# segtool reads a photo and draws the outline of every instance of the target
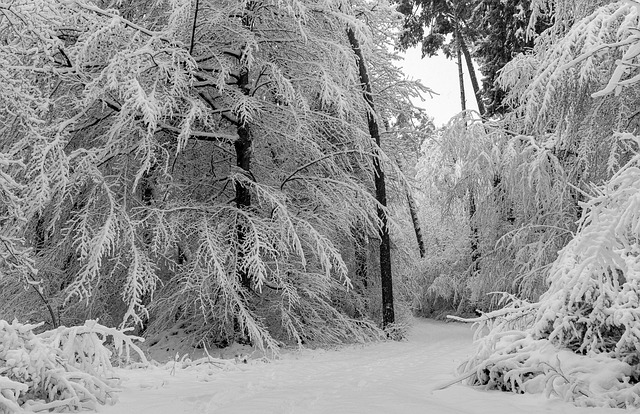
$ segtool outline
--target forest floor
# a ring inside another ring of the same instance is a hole
[[[163,366],[144,369],[119,369],[123,387],[116,405],[100,408],[101,413],[116,414],[239,413],[309,414],[313,413],[346,414],[403,413],[468,414],[528,414],[551,413],[584,414],[623,413],[615,409],[578,408],[557,399],[548,399],[541,395],[519,395],[494,391],[485,391],[458,384],[437,392],[432,389],[455,378],[455,369],[472,350],[472,332],[468,325],[416,319],[406,341],[350,346],[327,350],[319,349],[286,352],[277,360],[252,359],[247,362],[216,359],[216,364],[194,365],[187,367],[171,362]]]

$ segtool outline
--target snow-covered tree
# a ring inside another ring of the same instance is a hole
[[[127,363],[131,362],[131,351],[133,351],[141,365],[146,365],[147,361],[143,353],[132,341],[140,338],[127,336],[124,332],[98,324],[95,320],[87,321],[84,325],[69,328],[61,327],[36,334],[37,325],[21,324],[14,320],[11,324],[0,319],[0,359],[3,363],[0,369],[0,413],[59,412],[76,412],[86,410],[96,410],[100,404],[111,404],[117,401],[116,389],[119,381],[114,375],[113,360],[120,358]]]
[[[376,202],[371,194],[375,148],[365,130],[368,111],[345,29],[356,33],[366,56],[377,65],[371,81],[392,110],[414,87],[404,82],[373,40],[394,18],[388,5],[353,4],[340,1],[228,1],[182,0],[131,2],[107,1],[25,0],[3,5],[0,75],[7,86],[0,91],[3,116],[2,174],[4,265],[22,276],[1,279],[3,295],[15,293],[27,279],[53,308],[53,314],[68,324],[98,316],[107,324],[137,324],[153,331],[175,325],[197,340],[204,339],[219,343],[243,337],[275,348],[278,339],[340,341],[379,336],[375,323],[355,320],[347,310],[357,302],[341,250],[353,240],[346,230],[356,224],[372,234],[377,232]],[[19,302],[3,302],[3,315],[37,316],[36,296],[24,294]]]
[[[512,297],[505,308],[479,318],[480,325],[492,328],[480,342],[477,354],[462,367],[471,383],[506,390],[555,393],[580,405],[623,407],[640,406],[638,351],[637,279],[638,263],[638,189],[639,143],[634,107],[638,97],[637,70],[639,5],[633,2],[600,3],[582,2],[553,2],[556,23],[537,42],[535,53],[519,57],[505,68],[502,82],[512,88],[511,99],[515,109],[512,122],[531,134],[528,146],[552,161],[552,165],[543,169],[550,176],[562,177],[564,193],[558,193],[567,203],[567,209],[580,217],[575,233],[546,271],[548,288],[538,301],[528,303]],[[533,2],[538,9],[549,2]],[[549,174],[560,170],[561,175]]]
[[[477,0],[472,7],[473,11],[469,23],[478,34],[473,43],[473,56],[478,62],[478,67],[483,76],[481,93],[486,109],[486,113],[488,117],[500,115],[509,108],[503,103],[505,92],[496,81],[503,67],[516,55],[524,52],[533,48],[535,36],[548,27],[547,16],[541,12],[536,25],[529,26],[530,17],[532,13],[530,6],[531,0],[522,0],[505,2],[488,0]]]

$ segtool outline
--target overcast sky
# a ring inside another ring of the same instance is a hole
[[[423,84],[439,94],[431,98],[427,95],[424,102],[414,101],[415,105],[424,108],[434,119],[435,126],[439,127],[446,123],[450,118],[461,110],[460,99],[460,92],[458,80],[458,70],[455,61],[446,59],[442,54],[431,58],[421,59],[421,51],[417,48],[412,48],[405,53],[405,62],[398,61],[408,78],[422,80]],[[465,87],[467,108],[477,110],[477,106],[475,102],[469,77],[465,65]],[[478,76],[479,83],[482,77]]]

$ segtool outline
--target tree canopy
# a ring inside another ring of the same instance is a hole
[[[221,343],[242,337],[275,348],[279,339],[335,341],[372,338],[381,335],[368,309],[352,307],[365,292],[353,290],[352,272],[344,258],[354,242],[349,227],[372,237],[380,225],[373,196],[374,162],[383,158],[366,130],[366,116],[381,117],[404,110],[420,87],[404,81],[385,45],[392,41],[386,31],[398,21],[389,5],[336,1],[231,1],[183,0],[130,2],[108,1],[24,0],[1,5],[0,76],[5,84],[0,93],[3,121],[1,192],[3,198],[2,247],[3,266],[14,276],[2,279],[6,308],[25,315],[37,312],[33,297],[19,305],[7,299],[23,282],[32,285],[51,306],[50,323],[71,323],[94,316],[115,324],[136,324],[154,331],[176,325],[194,338]],[[378,112],[374,114],[363,98],[356,61],[345,31],[356,34],[370,69]]]

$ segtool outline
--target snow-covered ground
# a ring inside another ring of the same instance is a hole
[[[233,413],[288,414],[389,413],[479,414],[578,413],[583,414],[622,413],[615,409],[578,408],[556,399],[547,400],[543,395],[518,395],[493,391],[483,391],[457,384],[443,390],[431,391],[437,386],[455,378],[455,369],[459,363],[472,349],[472,333],[468,325],[416,319],[407,341],[379,343],[363,346],[350,346],[332,350],[307,350],[285,353],[280,359],[269,362],[254,360],[246,364],[233,361],[218,367],[203,365],[172,369],[173,365],[135,370],[118,370],[123,379],[123,388],[117,405],[102,408],[99,412],[119,414]]]

